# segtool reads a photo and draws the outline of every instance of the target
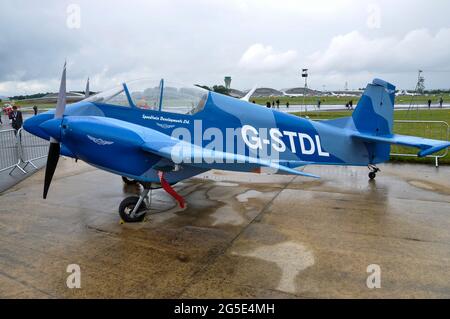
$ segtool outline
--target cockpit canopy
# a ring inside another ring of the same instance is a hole
[[[167,82],[163,79],[158,81],[147,79],[141,79],[124,83],[120,86],[107,90],[88,98],[85,101],[96,103],[107,104],[126,107],[135,107],[143,109],[174,113],[189,114],[194,114],[202,110],[205,105],[209,95],[207,90],[194,85],[184,85]]]

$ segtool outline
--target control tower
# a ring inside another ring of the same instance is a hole
[[[231,84],[232,78],[230,76],[226,76],[224,79],[226,89],[230,89],[231,88]]]

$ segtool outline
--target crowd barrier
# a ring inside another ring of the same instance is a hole
[[[12,129],[7,129],[9,130],[4,130],[0,131],[0,172],[7,171],[5,170],[10,170],[10,174],[13,170],[18,169],[22,171],[22,172],[26,172],[21,168],[20,163],[21,163],[19,150],[20,150],[19,144],[16,131]]]
[[[413,135],[431,139],[448,141],[450,132],[449,124],[444,121],[430,121],[408,120],[394,120],[394,133],[406,135]],[[417,157],[417,149],[413,148],[410,148],[398,145],[391,145],[391,156],[410,157]],[[434,158],[436,167],[439,167],[439,159],[446,157],[448,154],[448,148],[447,148],[439,152],[426,157]]]
[[[46,157],[48,150],[48,141],[35,136],[21,129],[17,131],[13,129],[0,130],[0,172],[10,170],[9,174],[10,174],[17,169],[24,174],[26,174],[25,168],[30,164],[34,169],[38,169],[35,163],[35,161]]]
[[[40,159],[47,157],[49,145],[49,142],[34,135],[33,135],[22,129],[20,129],[18,133],[18,137],[20,141],[19,146],[20,144],[20,156],[21,162],[25,164],[24,168],[30,165],[37,170],[37,167],[34,162]]]

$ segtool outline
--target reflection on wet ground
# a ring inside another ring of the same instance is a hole
[[[307,171],[322,176],[320,180],[278,175],[260,175],[212,171],[174,186],[187,200],[188,206],[182,211],[163,190],[152,190],[151,209],[144,222],[137,224],[120,224],[117,209],[121,200],[140,191],[139,186],[124,186],[118,177],[63,158],[47,201],[41,200],[43,173],[39,172],[0,196],[0,297],[102,297],[135,297],[139,298],[192,297],[233,298],[298,297],[450,297],[450,168],[442,167],[437,170],[432,166],[384,165],[375,182],[368,182],[367,168],[327,167],[310,167]],[[68,289],[66,284],[68,264],[79,264],[81,269],[82,289]],[[372,290],[366,287],[367,267],[370,263],[381,266],[381,288]]]

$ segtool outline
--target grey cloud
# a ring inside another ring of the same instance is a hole
[[[372,79],[368,76],[386,77],[402,86],[409,86],[409,78],[402,75],[411,68],[428,58],[434,61],[433,68],[441,68],[449,64],[447,55],[425,55],[407,63],[401,56],[402,49],[394,51],[401,55],[394,59],[403,63],[391,63],[386,59],[363,58],[365,62],[346,67],[345,59],[355,57],[346,55],[346,50],[336,50],[332,38],[357,33],[364,39],[358,48],[350,42],[347,49],[370,53],[370,45],[378,45],[377,39],[395,39],[385,46],[395,47],[411,30],[426,30],[434,37],[440,29],[450,28],[446,15],[450,8],[450,2],[438,0],[433,2],[398,0],[394,5],[391,1],[327,0],[306,1],[302,0],[220,0],[214,1],[200,0],[142,1],[125,2],[117,0],[81,1],[24,1],[2,0],[0,7],[0,94],[13,94],[33,90],[56,90],[62,64],[67,58],[69,84],[75,89],[82,89],[85,78],[90,75],[94,89],[103,89],[130,78],[165,76],[170,79],[210,84],[221,82],[226,74],[233,77],[232,85],[238,88],[251,88],[254,83],[281,88],[298,85],[300,81],[298,71],[302,66],[311,68],[311,85],[341,88],[346,80],[355,87],[363,86]],[[79,4],[81,11],[81,29],[66,28],[67,6],[72,3]],[[373,30],[367,28],[367,6],[371,3],[378,4],[381,10],[381,28]],[[241,62],[248,49],[259,42],[265,52],[256,55],[257,59]],[[445,76],[436,76],[427,83],[431,85],[450,86]]]

